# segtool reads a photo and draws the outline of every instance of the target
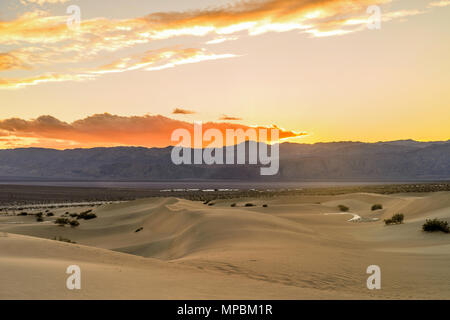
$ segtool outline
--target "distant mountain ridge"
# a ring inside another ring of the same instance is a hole
[[[280,170],[276,176],[260,176],[259,166],[251,165],[174,165],[170,158],[172,147],[162,148],[124,147],[60,150],[35,148],[0,150],[0,178],[5,179],[23,178],[36,179],[110,180],[143,180],[147,181],[158,180],[214,180],[231,179],[244,181],[255,180],[283,181],[322,180],[334,181],[343,180],[450,180],[450,141],[420,142],[409,140],[373,143],[351,142],[341,142],[306,144],[286,143],[280,144]]]

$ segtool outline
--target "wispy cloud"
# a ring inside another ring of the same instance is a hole
[[[15,69],[30,69],[30,66],[23,61],[16,55],[13,53],[0,53],[0,71],[10,70]]]
[[[38,84],[52,82],[77,81],[89,80],[93,80],[95,77],[91,75],[85,74],[67,74],[49,73],[40,75],[26,78],[20,78],[0,79],[0,89],[17,89]]]
[[[361,0],[357,1],[341,0],[323,0],[319,1],[311,0],[269,0],[267,1],[255,1],[237,2],[226,6],[210,9],[180,12],[164,12],[154,13],[138,18],[114,20],[103,18],[97,18],[82,21],[81,28],[75,32],[66,27],[67,16],[51,16],[43,11],[35,11],[23,15],[16,20],[7,22],[1,22],[1,43],[8,43],[19,41],[33,43],[40,42],[49,43],[70,40],[75,40],[103,47],[105,42],[112,43],[119,46],[124,46],[135,43],[187,35],[192,36],[204,36],[209,34],[228,35],[239,32],[246,31],[251,35],[256,35],[268,32],[281,32],[314,28],[319,29],[322,24],[331,20],[342,21],[344,17],[361,14],[370,5],[391,2],[391,0]]]
[[[0,79],[0,89],[16,89],[48,82],[76,81],[91,80],[95,79],[102,75],[110,73],[117,73],[134,70],[143,69],[150,71],[155,71],[170,68],[189,63],[196,63],[209,60],[214,60],[235,57],[237,55],[229,54],[217,54],[211,53],[204,49],[188,48],[168,48],[159,50],[149,51],[142,54],[132,56],[120,59],[108,64],[92,69],[80,70],[76,73],[73,72],[64,74],[52,73],[46,73],[41,75],[23,78],[12,78]],[[3,60],[0,54],[0,68],[9,69],[24,67],[20,60],[16,60],[10,55],[4,55]]]
[[[150,66],[144,70],[150,71],[154,71],[166,69],[171,68],[182,65],[196,63],[204,61],[216,60],[229,58],[238,57],[238,55],[232,54],[215,54],[206,52],[204,49],[199,50],[195,50],[193,55],[192,53],[178,55],[169,58],[171,59],[166,63],[159,66]]]
[[[98,57],[100,52],[114,52],[166,39],[185,36],[215,37],[206,44],[215,44],[238,39],[242,33],[255,36],[270,32],[284,32],[296,30],[317,37],[342,35],[363,30],[370,16],[366,11],[368,5],[381,5],[392,2],[391,0],[254,0],[236,2],[227,5],[211,8],[178,12],[158,12],[135,18],[123,19],[110,19],[102,17],[81,20],[80,28],[73,30],[67,27],[67,15],[53,16],[45,10],[35,10],[24,14],[13,20],[0,22],[0,44],[16,48],[4,53],[0,65],[0,70],[25,69],[31,65],[36,69],[49,64],[53,65],[81,62]],[[156,57],[154,53],[164,49],[153,50],[148,57],[129,57],[103,66],[89,73],[96,74],[127,71],[141,69],[149,71],[162,70],[185,64],[236,57],[236,53],[211,53],[201,48],[190,51],[177,51]],[[383,12],[382,21],[389,21],[423,13],[419,10],[400,11],[393,12]],[[12,80],[2,79],[0,83],[1,88],[21,87],[19,79]],[[58,79],[69,78],[69,66],[63,64],[57,73],[61,75]],[[55,0],[22,0],[26,3],[40,4],[63,2]],[[436,6],[445,6],[450,1],[435,1],[430,4]],[[30,81],[31,77],[22,79],[31,84],[41,83],[45,81]],[[70,65],[71,71],[75,67]],[[157,64],[155,59],[162,63]]]
[[[450,0],[442,0],[440,1],[434,1],[429,4],[429,7],[445,7],[450,5]]]
[[[129,71],[141,69],[151,70],[158,70],[183,64],[190,63],[227,58],[236,57],[234,54],[216,54],[209,52],[205,49],[201,48],[184,48],[175,47],[156,50],[151,50],[144,53],[135,55],[117,60],[111,63],[90,71],[90,73],[95,73],[99,74]]]
[[[239,39],[237,36],[232,36],[234,37],[219,37],[212,40],[207,41],[206,44],[218,44],[229,41],[233,41]]]

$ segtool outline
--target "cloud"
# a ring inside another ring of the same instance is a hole
[[[8,44],[21,42],[50,44],[58,42],[73,41],[77,46],[65,45],[67,49],[83,51],[87,54],[104,50],[112,51],[157,39],[164,39],[181,36],[204,36],[210,34],[225,36],[245,31],[252,35],[256,35],[268,32],[283,32],[295,30],[318,29],[329,21],[345,21],[346,17],[350,18],[365,12],[368,5],[387,3],[392,0],[362,0],[358,1],[340,0],[279,0],[253,1],[237,2],[233,4],[209,9],[180,12],[165,12],[153,13],[142,17],[127,19],[115,19],[97,18],[82,20],[79,30],[70,30],[66,24],[68,16],[50,16],[48,12],[38,10],[24,14],[14,21],[0,21],[0,43]]]
[[[236,36],[232,37],[219,37],[212,40],[206,42],[206,44],[218,44],[229,41],[233,41],[238,39],[240,39]]]
[[[218,119],[221,120],[234,121],[238,120],[242,120],[242,118],[235,117],[231,116],[223,115]]]
[[[100,17],[82,20],[80,28],[73,30],[67,27],[68,15],[52,16],[49,12],[42,10],[28,11],[12,21],[0,21],[0,45],[15,46],[19,48],[7,54],[4,70],[19,69],[32,64],[35,70],[47,64],[53,65],[88,61],[98,57],[100,53],[118,51],[166,39],[183,36],[212,37],[206,44],[215,44],[238,39],[243,32],[253,37],[270,32],[281,32],[296,31],[316,37],[343,35],[354,32],[364,30],[370,15],[366,12],[368,5],[383,5],[393,1],[391,0],[252,0],[250,1],[238,1],[231,4],[204,9],[175,12],[158,12],[135,18],[121,19],[111,19]],[[195,51],[176,51],[172,57],[165,56],[167,62],[156,65],[152,59],[159,59],[153,55],[163,48],[148,52],[149,56],[124,58],[92,72],[97,74],[142,69],[149,71],[162,70],[185,64],[203,61],[229,58],[239,56],[233,53],[216,54],[208,52],[204,49],[190,49]],[[383,11],[382,17],[383,22],[423,13],[416,10],[393,12]],[[73,65],[63,66],[54,73],[70,78],[70,70],[74,69]],[[26,2],[40,4],[62,2],[55,0],[30,0]],[[11,87],[4,84],[10,80],[2,80],[4,89]],[[442,6],[448,1],[440,1],[438,5]],[[42,82],[30,81],[34,84]]]
[[[145,68],[149,71],[156,71],[175,67],[180,65],[205,61],[236,57],[236,55],[230,54],[216,54],[209,52],[204,49],[190,48],[168,48],[164,49],[148,51],[142,54],[132,56],[120,59],[108,64],[93,69],[85,70],[81,70],[77,73],[57,74],[59,73],[48,73],[32,77],[20,78],[0,79],[0,89],[16,89],[48,82],[80,81],[97,79],[99,76],[110,73],[116,73],[141,69]],[[2,64],[2,56],[0,54],[0,71],[2,66],[10,69],[21,66],[18,61],[16,66],[13,61],[8,57],[4,59],[4,63]]]
[[[142,17],[126,19],[95,18],[83,20],[78,30],[70,30],[66,24],[68,16],[50,16],[47,12],[40,10],[29,12],[12,21],[0,21],[0,43],[8,44],[21,42],[50,44],[66,42],[61,49],[82,52],[88,56],[104,50],[113,51],[152,41],[182,36],[199,36],[214,35],[219,37],[206,42],[212,44],[236,39],[236,33],[245,32],[253,36],[269,32],[306,31],[315,34],[321,34],[312,30],[333,34],[339,34],[338,30],[345,28],[346,33],[357,31],[362,29],[354,28],[347,21],[363,16],[365,21],[370,15],[365,11],[369,5],[380,5],[392,2],[392,0],[268,0],[254,0],[252,1],[241,1],[231,4],[208,9],[179,12],[162,12],[152,13]],[[438,3],[445,4],[446,0]],[[384,11],[382,15],[390,13]]]
[[[30,69],[30,66],[23,62],[20,58],[15,55],[11,53],[0,53],[0,71],[10,70],[15,69]]]
[[[194,53],[196,54],[180,55],[175,57],[165,64],[158,66],[152,66],[145,69],[148,71],[156,71],[171,68],[182,65],[196,63],[204,61],[216,60],[229,58],[238,57],[238,55],[232,54],[217,54],[207,53],[203,50]]]
[[[450,0],[444,0],[440,1],[434,1],[430,3],[429,2],[429,7],[445,7],[450,5]]]
[[[318,28],[321,24],[330,20],[341,20],[344,16],[354,15],[365,11],[368,5],[380,4],[390,2],[391,0],[370,1],[366,0],[355,1],[341,0],[270,0],[268,1],[244,1],[216,8],[176,13],[155,13],[147,15],[143,19],[151,28],[151,35],[155,38],[166,38],[183,35],[204,35],[209,34],[226,35],[246,31],[251,35],[256,35],[268,32],[282,32],[307,29],[313,27]]]
[[[321,29],[313,28],[303,31],[306,33],[312,34],[315,37],[322,37],[339,36],[366,29],[368,25],[371,21],[370,16],[364,13],[360,15],[355,15],[351,18],[347,17],[340,20],[332,20],[325,22],[321,23]],[[388,22],[397,19],[402,19],[407,17],[414,16],[426,13],[426,10],[412,10],[401,10],[386,12],[381,13],[381,22]],[[351,29],[345,28],[349,26],[353,27]]]
[[[161,147],[177,144],[171,140],[172,132],[177,129],[187,129],[193,135],[193,123],[181,121],[158,115],[132,116],[121,116],[106,113],[97,114],[69,123],[60,120],[49,115],[30,120],[15,118],[0,120],[0,132],[11,139],[6,141],[21,146],[47,146],[52,145],[62,148],[132,145],[132,146]],[[267,128],[260,126],[252,127],[240,124],[208,122],[203,124],[203,130],[214,128],[219,130],[225,135],[227,129],[232,129]],[[306,133],[280,129],[280,140],[302,136]],[[17,142],[19,138],[21,143]]]
[[[0,79],[0,89],[18,89],[23,87],[36,85],[42,83],[55,82],[76,81],[91,80],[95,78],[94,76],[85,74],[65,74],[49,73],[40,75],[26,78],[18,78]]]
[[[419,15],[424,13],[427,11],[421,10],[397,10],[399,11],[387,12],[387,13],[383,15],[382,20],[387,22],[395,19],[403,18],[411,16]]]
[[[231,54],[216,54],[209,52],[205,49],[201,48],[184,48],[175,47],[169,48],[148,51],[143,54],[136,55],[118,60],[110,64],[105,65],[90,72],[99,74],[108,73],[130,71],[144,68],[148,71],[162,70],[180,65],[191,63],[195,63],[209,60],[213,60],[237,57],[237,55]]]
[[[180,108],[175,108],[172,113],[173,114],[178,114],[187,115],[194,114],[197,112],[189,110]]]

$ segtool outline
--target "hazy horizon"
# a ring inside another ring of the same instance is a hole
[[[286,144],[305,145],[328,144],[349,143],[372,144],[388,143],[405,142],[428,143],[445,143],[450,141],[450,139],[444,140],[438,140],[422,141],[411,139],[399,139],[400,140],[366,142],[364,141],[334,141],[308,142],[282,141],[279,142],[280,145]],[[121,145],[107,146],[85,147],[62,148],[40,147],[34,146],[26,147],[4,148],[0,148],[0,151],[5,150],[31,149],[41,149],[63,151],[67,150],[86,149],[116,148],[135,148],[158,149],[172,148],[176,145],[174,144],[170,145],[157,147],[151,147],[140,145]],[[237,143],[233,145],[235,146],[241,143]],[[203,147],[204,150],[208,147]],[[258,143],[264,143],[263,141]]]

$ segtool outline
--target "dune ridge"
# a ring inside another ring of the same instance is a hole
[[[421,231],[421,226],[430,216],[450,220],[450,191],[437,193],[384,195],[360,193],[331,196],[288,196],[265,199],[238,199],[214,200],[212,205],[176,198],[154,198],[104,205],[94,210],[98,218],[82,222],[78,228],[59,227],[51,223],[37,223],[30,217],[0,217],[0,279],[2,284],[0,298],[88,298],[219,299],[223,298],[246,299],[258,298],[311,299],[431,298],[446,299],[450,298],[450,238],[446,233],[427,234]],[[81,263],[87,287],[75,293],[64,288],[66,275],[64,265]],[[370,265],[380,265],[382,272],[382,290],[368,290],[366,286],[366,268]],[[405,213],[405,224],[385,227],[383,220],[398,212]],[[360,216],[362,221],[349,221],[350,216],[338,214],[340,204],[348,206],[350,214]],[[60,235],[77,243],[73,244],[49,240]],[[371,206],[376,203],[382,204],[383,209],[372,211]],[[22,219],[20,224],[10,224],[17,219]],[[246,202],[254,205],[246,208]]]

